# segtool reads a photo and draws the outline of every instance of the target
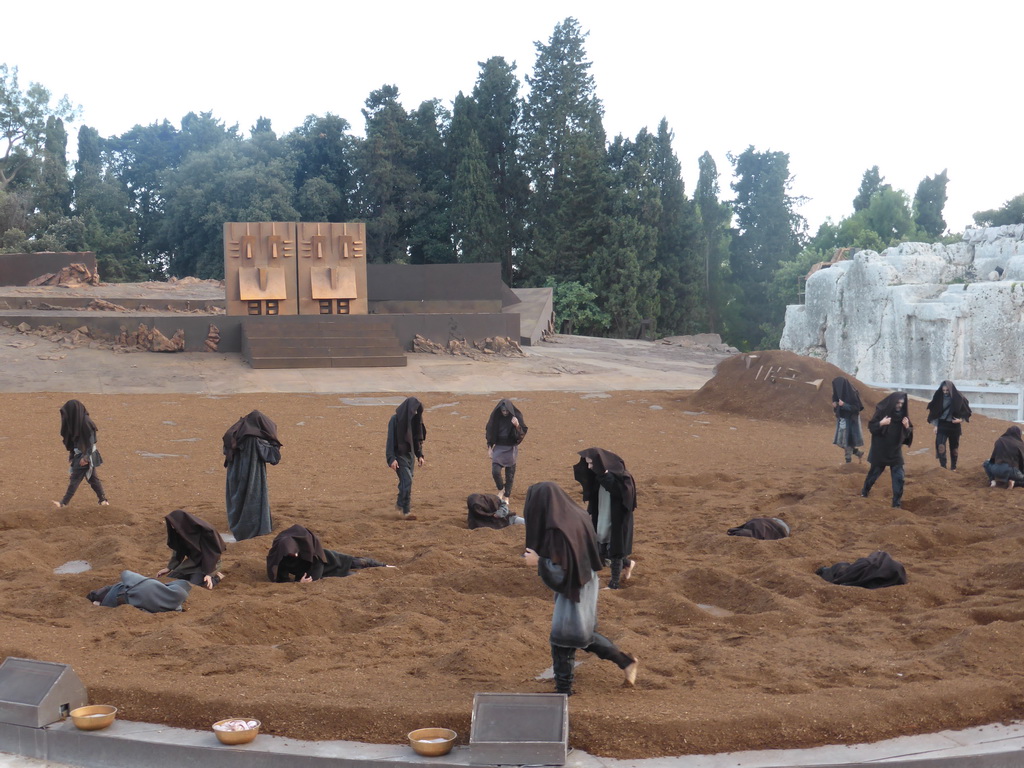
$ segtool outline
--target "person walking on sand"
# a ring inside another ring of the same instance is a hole
[[[933,425],[936,442],[936,456],[942,468],[947,468],[947,451],[946,444],[948,440],[949,469],[955,472],[957,468],[958,452],[962,431],[962,423],[968,422],[972,414],[969,402],[957,389],[952,381],[945,380],[940,384],[928,405],[928,422]]]
[[[515,475],[518,456],[518,447],[525,437],[528,428],[521,412],[509,399],[505,398],[500,401],[491,413],[485,428],[485,435],[491,466],[492,476],[501,499],[507,505],[510,500]],[[504,480],[501,476],[504,468]]]
[[[573,695],[574,662],[577,649],[582,649],[604,659],[612,661],[623,671],[626,685],[634,686],[638,668],[637,658],[620,650],[612,641],[597,632],[597,606],[599,589],[597,573],[602,567],[596,536],[588,514],[573,502],[561,487],[552,482],[542,482],[529,487],[525,498],[523,511],[526,522],[526,549],[523,556],[527,565],[536,568],[541,579],[555,594],[550,638],[556,693]]]
[[[96,446],[98,429],[82,402],[73,399],[66,402],[60,409],[61,424],[60,431],[64,446],[69,451],[69,481],[65,495],[61,500],[52,502],[57,508],[67,507],[84,478],[96,494],[100,505],[105,506],[109,504],[101,481],[95,470],[102,465],[102,458]]]
[[[844,449],[846,463],[851,463],[853,455],[862,460],[863,452],[860,448],[864,443],[860,422],[860,413],[863,407],[858,391],[845,377],[836,377],[832,382],[832,405],[836,420],[836,425],[833,442]]]
[[[890,470],[892,485],[892,508],[900,508],[904,489],[905,478],[902,446],[911,446],[913,438],[913,427],[907,412],[908,400],[905,392],[894,392],[883,399],[877,406],[874,414],[868,425],[872,437],[868,460],[870,467],[860,495],[867,498],[873,485],[887,466]]]
[[[411,513],[411,497],[413,478],[416,465],[422,467],[425,463],[422,445],[426,438],[426,429],[423,423],[423,406],[416,397],[407,397],[398,407],[388,422],[386,446],[386,461],[389,467],[396,472],[398,483],[396,506],[400,520],[409,521],[416,520],[416,516]]]

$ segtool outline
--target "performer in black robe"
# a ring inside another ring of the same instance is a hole
[[[638,667],[637,657],[623,652],[610,640],[597,632],[598,571],[603,567],[593,527],[586,513],[554,482],[537,483],[529,488],[524,503],[524,516],[526,520],[526,549],[524,555],[527,564],[537,568],[540,579],[555,593],[550,638],[556,692],[572,695],[576,649],[581,648],[603,659],[611,660],[623,671],[627,685],[634,685]]]
[[[272,526],[266,468],[266,464],[279,464],[281,444],[275,423],[259,411],[255,410],[240,419],[228,429],[223,438],[224,465],[227,469],[226,486],[226,506],[228,523],[236,542],[270,533]]]
[[[123,570],[120,576],[120,582],[89,592],[87,597],[96,606],[111,607],[128,604],[150,613],[185,610],[183,605],[189,594],[192,584],[185,580],[177,580],[166,584],[154,578],[149,578],[129,570]]]
[[[958,452],[962,431],[962,423],[968,422],[972,414],[969,402],[956,388],[953,382],[946,380],[940,384],[928,405],[928,422],[933,425],[936,441],[936,456],[942,468],[946,468],[947,464],[946,446],[947,440],[949,445],[949,468],[954,472],[957,468]]]
[[[467,526],[470,530],[479,528],[502,529],[510,525],[523,524],[525,520],[510,512],[506,502],[499,496],[491,494],[482,494],[474,493],[467,496]]]
[[[844,449],[846,463],[850,463],[855,454],[860,460],[864,453],[859,449],[864,443],[860,422],[860,413],[863,409],[858,390],[844,377],[836,377],[832,382],[832,404],[834,413],[836,417],[836,425],[833,442]]]
[[[509,502],[516,471],[519,445],[524,439],[528,429],[522,414],[512,401],[506,398],[501,400],[493,410],[486,425],[485,434],[489,457],[491,461],[492,478],[504,502]],[[503,467],[505,478],[501,479]]]
[[[1022,441],[1022,432],[1020,426],[1011,426],[995,442],[990,459],[984,462],[983,466],[990,482],[990,487],[995,487],[998,481],[1006,481],[1008,489],[1013,489],[1016,483],[1024,483],[1024,441]]]
[[[790,528],[784,521],[778,518],[765,518],[761,517],[752,519],[742,525],[728,529],[727,534],[732,536],[747,537],[762,540],[776,540],[785,538],[790,535]]]
[[[386,453],[386,461],[389,467],[396,472],[398,483],[396,506],[400,519],[409,521],[417,519],[411,512],[411,494],[415,467],[425,465],[422,445],[426,438],[426,429],[423,423],[423,406],[416,397],[408,397],[398,407],[390,419],[387,428]]]
[[[211,590],[223,578],[223,574],[219,571],[221,555],[226,551],[226,546],[221,536],[208,522],[179,509],[172,512],[165,516],[167,532],[167,545],[172,553],[167,566],[156,573],[157,577],[168,576],[174,579],[184,579],[195,585],[205,586]]]
[[[574,468],[574,477],[581,484],[583,499],[587,504],[603,557],[610,564],[611,574],[608,586],[611,590],[621,588],[620,580],[629,580],[636,563],[628,557],[632,552],[633,518],[637,496],[633,476],[628,472],[622,459],[614,453],[597,447],[578,452],[581,458]]]
[[[886,467],[890,468],[892,484],[892,507],[900,508],[905,483],[904,462],[901,446],[911,446],[913,438],[913,427],[908,414],[908,398],[905,392],[894,392],[883,399],[877,406],[874,414],[868,425],[872,436],[868,459],[870,467],[860,495],[867,498],[873,485]]]
[[[860,558],[852,563],[842,562],[820,568],[815,572],[828,582],[839,585],[852,586],[874,589],[909,583],[904,566],[884,551],[877,551],[866,557]]]
[[[96,470],[102,463],[102,458],[96,447],[98,428],[89,415],[84,405],[79,400],[69,400],[60,409],[61,423],[60,432],[65,449],[69,451],[69,481],[65,495],[61,500],[52,502],[58,508],[67,507],[83,479],[87,480],[90,486],[96,494],[100,505],[105,506],[109,503]]]
[[[278,534],[271,546],[267,556],[267,577],[274,582],[309,582],[330,577],[345,577],[355,570],[374,567],[392,567],[372,558],[355,557],[332,550],[324,549],[317,534],[301,525],[296,524]]]

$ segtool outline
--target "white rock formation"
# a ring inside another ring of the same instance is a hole
[[[814,273],[806,282],[805,304],[788,306],[780,348],[821,358],[870,383],[936,384],[944,379],[1017,383],[1024,379],[1024,224],[1000,227],[967,230],[961,242],[952,245],[905,243],[882,252],[860,251],[853,258]],[[988,279],[997,265],[1005,270],[1000,280]]]

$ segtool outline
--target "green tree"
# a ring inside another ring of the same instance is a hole
[[[529,194],[529,181],[521,159],[523,140],[522,132],[523,102],[519,95],[519,82],[515,74],[516,65],[507,63],[503,57],[493,57],[480,64],[481,70],[472,93],[471,125],[477,134],[490,174],[495,198],[503,218],[503,240],[501,258],[503,278],[510,285],[514,285],[516,256],[525,249],[525,218]]]
[[[742,349],[756,348],[773,335],[776,327],[781,328],[785,307],[772,303],[767,289],[778,263],[792,259],[801,250],[805,221],[794,210],[801,201],[789,194],[790,180],[787,154],[780,152],[756,152],[752,146],[738,156],[729,156],[735,168],[736,179],[731,185],[737,196],[734,202],[737,228],[732,244],[730,264],[734,282],[740,293],[742,303],[736,328],[730,329],[731,343]]]
[[[437,100],[424,101],[410,117],[414,130],[415,155],[413,169],[419,182],[420,193],[410,204],[409,252],[411,264],[454,263],[457,258],[452,236],[451,211],[451,175],[447,173],[448,155],[442,136],[448,132],[451,116]]]
[[[946,168],[940,173],[933,177],[927,177],[920,182],[913,202],[914,220],[917,229],[931,238],[940,238],[946,229],[946,223],[943,217],[943,211],[947,198],[947,188],[948,180]]]
[[[189,152],[178,168],[168,171],[163,190],[166,211],[163,238],[169,251],[169,274],[180,277],[192,275],[202,278],[223,278],[223,223],[229,221],[289,221],[298,219],[298,213],[292,205],[294,168],[282,158],[267,159],[266,154],[249,142],[235,138],[215,144],[211,150]]]
[[[672,147],[674,136],[666,120],[662,119],[654,139],[652,180],[659,190],[660,213],[657,225],[657,240],[655,266],[659,274],[658,287],[660,311],[658,317],[659,332],[689,334],[704,331],[708,325],[708,293],[705,278],[705,250],[699,215],[694,202],[686,197],[681,165]]]
[[[884,180],[880,173],[877,165],[865,171],[857,195],[853,201],[853,208],[855,213],[867,208],[873,195],[883,189],[891,189],[891,185],[883,184]]]
[[[461,262],[504,262],[507,241],[504,218],[498,204],[484,153],[475,131],[471,131],[456,172],[453,187],[452,218],[455,244]]]
[[[51,104],[52,95],[48,89],[38,83],[30,83],[27,89],[22,91],[19,82],[17,67],[10,68],[5,64],[0,64],[0,153],[0,190],[6,190],[15,179],[33,164],[42,160],[39,156],[46,142],[48,118],[56,118],[66,122],[72,122],[78,115],[78,109],[73,107],[67,96],[61,97],[55,104]]]
[[[525,163],[532,187],[531,201],[528,219],[530,250],[522,264],[525,283],[537,284],[550,275],[561,281],[578,280],[588,273],[587,263],[608,233],[608,176],[604,129],[602,124],[603,108],[598,99],[584,48],[585,35],[575,19],[569,18],[557,25],[548,43],[534,43],[538,53],[532,76],[526,78],[531,90],[524,117]]]
[[[399,91],[394,85],[386,85],[370,94],[363,112],[366,124],[365,137],[356,151],[357,165],[358,212],[367,222],[367,251],[369,260],[384,263],[408,263],[410,232],[420,208],[423,193],[416,171],[417,155],[416,126],[398,101]]]
[[[715,333],[724,333],[723,319],[729,301],[726,286],[729,269],[732,212],[728,204],[719,200],[720,188],[717,167],[710,153],[704,152],[698,160],[699,176],[693,199],[699,216],[700,235],[699,242],[703,264],[704,291],[707,298],[708,331]]]
[[[658,287],[659,272],[656,265],[658,233],[662,213],[661,192],[655,178],[656,145],[653,137],[644,128],[633,143],[618,136],[609,149],[611,189],[609,231],[603,242],[594,249],[589,266],[589,284],[597,293],[599,306],[613,319],[609,330],[613,336],[626,337],[633,335],[642,319],[657,317],[660,307]]]
[[[600,335],[611,325],[611,317],[596,304],[597,295],[589,285],[575,281],[558,282],[553,277],[546,281],[545,286],[553,289],[552,296],[554,313],[561,327],[567,325],[574,333]]]
[[[48,224],[62,217],[70,215],[72,194],[67,162],[67,134],[62,120],[51,115],[47,119],[39,178],[34,196],[37,211]]]
[[[83,249],[95,251],[100,275],[107,281],[135,281],[161,275],[161,265],[147,263],[138,246],[138,228],[128,192],[123,183],[109,170],[110,164],[105,151],[105,143],[96,130],[88,126],[81,126],[78,135],[78,154],[73,185],[75,220],[80,230]]]
[[[323,116],[308,115],[301,126],[292,131],[285,139],[296,170],[294,185],[298,194],[296,207],[303,221],[345,222],[353,218],[352,198],[355,194],[353,168],[356,143],[349,132],[351,127],[347,120],[329,113]]]
[[[1001,208],[979,211],[973,214],[973,218],[978,226],[991,227],[1018,224],[1024,223],[1024,193],[1009,200]]]

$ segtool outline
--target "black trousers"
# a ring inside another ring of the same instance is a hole
[[[414,454],[395,456],[399,466],[397,472],[398,483],[396,505],[404,514],[410,514],[411,496],[416,459]]]
[[[947,466],[946,443],[948,439],[950,468],[957,469],[958,451],[961,436],[961,432],[958,428],[954,431],[945,431],[942,422],[940,422],[936,433],[936,457],[944,469]]]
[[[556,685],[556,693],[572,694],[572,685],[574,677],[574,664],[577,648],[560,646],[551,644],[554,677]],[[623,652],[611,641],[595,631],[591,644],[582,649],[600,658],[613,661],[620,669],[624,669],[634,662],[633,658]]]
[[[498,491],[503,491],[505,496],[509,496],[512,488],[516,472],[516,466],[512,465],[504,468],[505,477],[502,481],[502,465],[492,461],[492,477]]]
[[[77,459],[71,462],[70,471],[70,476],[67,490],[61,502],[62,507],[68,505],[82,481],[89,472],[90,465],[81,466]],[[100,502],[106,501],[106,497],[102,484],[95,470],[92,473],[88,478],[88,482],[96,494]]]
[[[893,506],[900,506],[905,483],[905,473],[903,465],[890,466],[893,496],[892,501]],[[872,487],[884,470],[886,465],[880,464],[871,464],[870,468],[861,493],[864,497],[868,495]]]

